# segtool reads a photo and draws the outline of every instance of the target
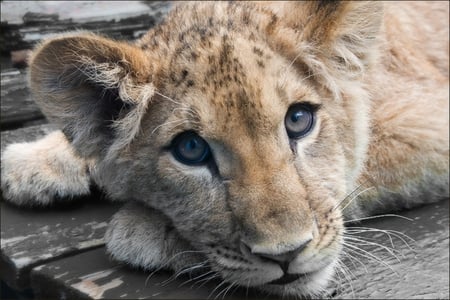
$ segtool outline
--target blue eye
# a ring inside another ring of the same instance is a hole
[[[210,158],[211,154],[209,146],[207,142],[197,134],[191,131],[187,131],[180,134],[173,140],[172,145],[172,153],[175,158],[182,163],[188,165],[200,165],[206,163]]]
[[[296,104],[291,106],[288,111],[285,117],[285,125],[289,138],[293,139],[297,138],[301,138],[309,133],[313,127],[314,123],[314,110],[309,105],[305,104]]]

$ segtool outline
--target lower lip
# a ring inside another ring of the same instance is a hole
[[[299,278],[307,276],[309,274],[285,274],[284,276],[278,279],[272,281],[267,284],[280,285],[285,285],[293,282],[299,279]]]

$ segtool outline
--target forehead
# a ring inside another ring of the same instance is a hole
[[[185,109],[185,113],[179,113],[178,117],[190,118],[195,114],[197,128],[192,128],[207,137],[219,137],[230,132],[251,133],[266,133],[275,132],[282,122],[287,109],[293,102],[303,101],[311,94],[309,88],[304,84],[298,84],[302,76],[291,67],[289,62],[266,46],[261,42],[248,40],[238,34],[219,34],[208,38],[205,42],[201,40],[191,43],[189,47],[179,52],[171,58],[169,68],[171,72],[168,88]]]

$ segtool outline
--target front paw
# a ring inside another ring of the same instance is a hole
[[[6,147],[1,157],[1,186],[3,198],[8,201],[18,205],[25,205],[30,206],[51,204],[56,199],[85,195],[89,193],[90,180],[87,171],[86,162],[77,156],[61,131],[56,131],[39,140],[33,142],[12,144]]]
[[[163,269],[169,269],[177,272],[181,272],[204,262],[205,258],[201,256],[199,251],[195,251],[188,242],[181,238],[176,230],[171,224],[170,220],[157,211],[135,202],[131,202],[126,204],[122,209],[113,216],[105,236],[107,251],[111,254],[114,259],[130,264],[135,267],[140,267],[147,270]]]

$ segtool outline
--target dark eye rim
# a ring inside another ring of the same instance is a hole
[[[169,147],[169,150],[174,158],[181,163],[191,166],[200,166],[208,164],[212,157],[210,147],[208,143],[198,134],[195,131],[189,130],[180,133],[173,139]],[[177,146],[182,140],[189,136],[194,136],[200,138],[204,142],[206,146],[205,150],[200,158],[196,160],[190,160],[185,158],[178,150]]]
[[[315,126],[317,117],[316,114],[320,107],[320,104],[315,104],[307,102],[303,102],[299,103],[295,103],[290,106],[287,111],[285,116],[285,120],[291,110],[296,109],[300,109],[300,108],[311,113],[311,119],[312,119],[308,128],[298,133],[289,131],[289,130],[286,126],[286,121],[284,121],[284,123],[289,139],[293,140],[297,140],[302,138],[310,134],[310,133]]]

